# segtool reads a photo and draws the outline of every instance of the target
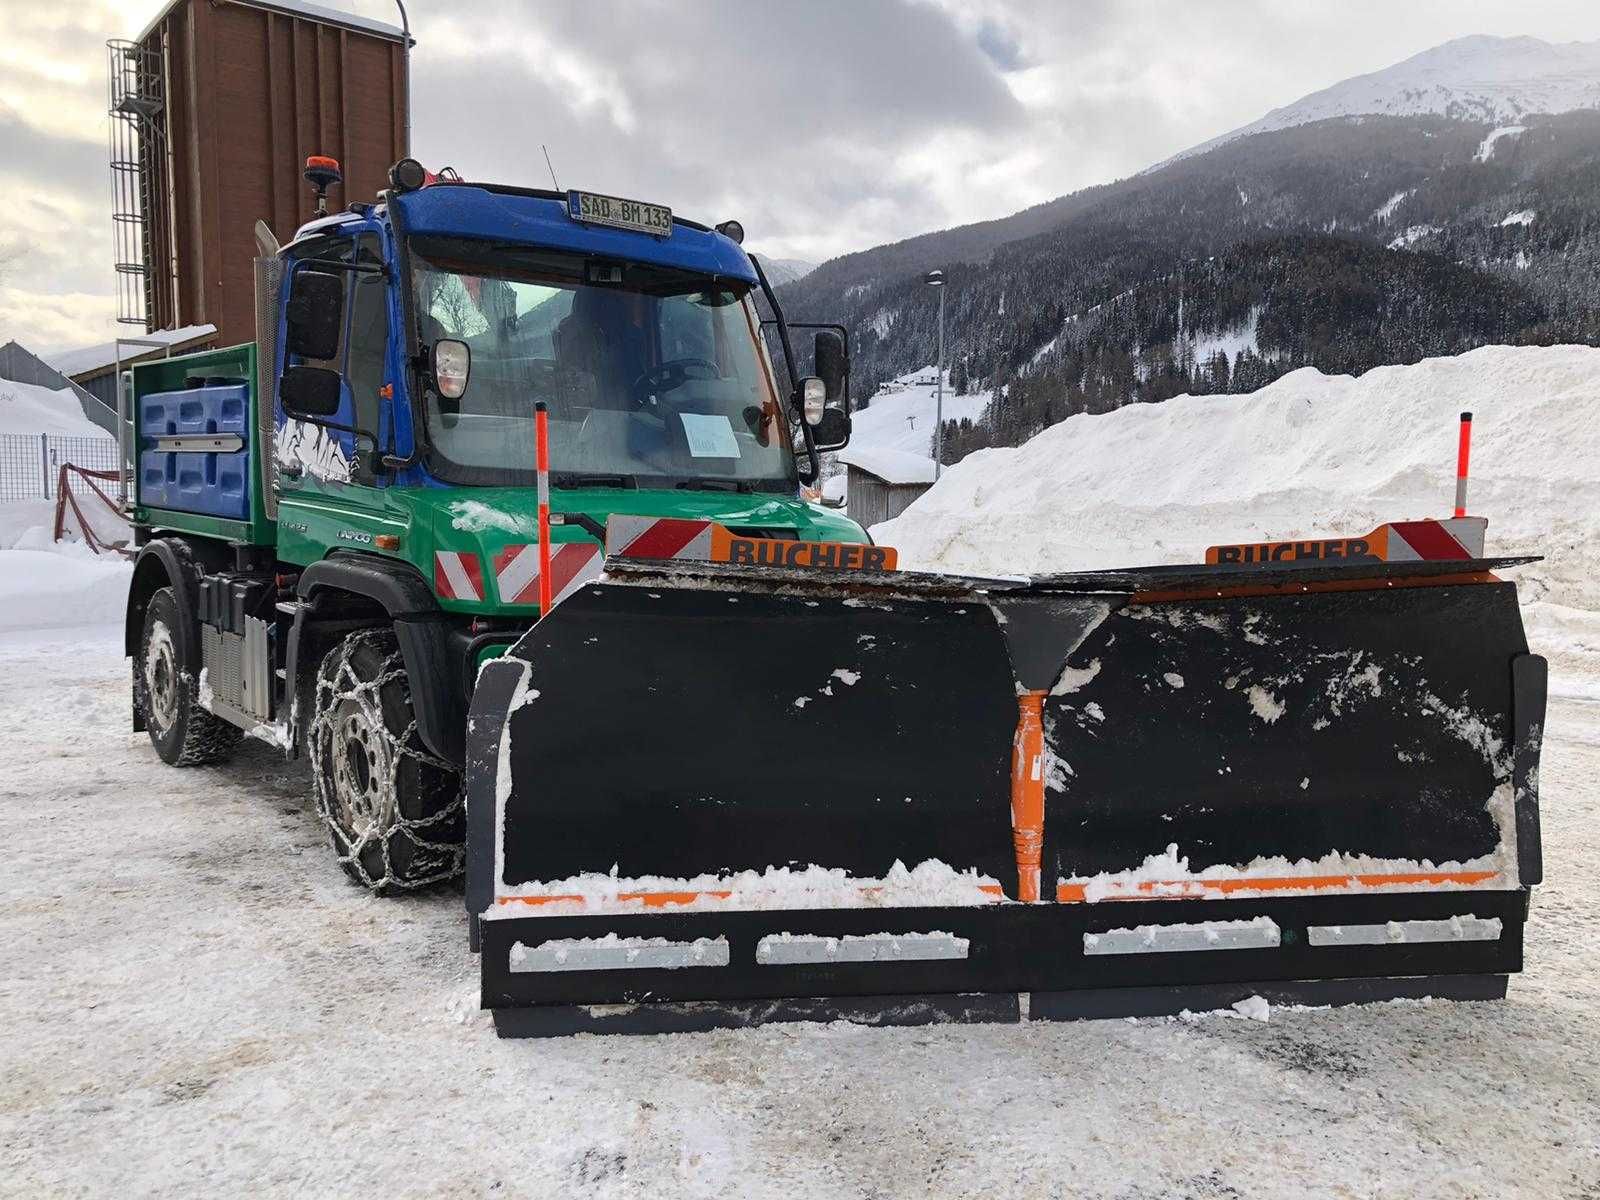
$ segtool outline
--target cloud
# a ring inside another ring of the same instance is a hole
[[[1591,0],[1347,0],[1337,5],[1286,4],[1276,0],[710,0],[457,0],[413,5],[414,149],[430,166],[455,165],[466,176],[539,186],[549,182],[540,145],[547,144],[561,183],[659,201],[702,221],[739,217],[759,250],[812,261],[956,224],[986,219],[1136,171],[1349,75],[1375,70],[1462,33],[1529,34],[1555,40],[1600,38],[1600,12]],[[159,10],[163,0],[6,1],[6,43],[0,47],[1,245],[26,244],[29,256],[0,291],[0,337],[59,338],[74,300],[83,296],[84,341],[101,339],[113,281],[105,142],[105,38],[136,34]],[[398,18],[393,0],[320,0],[391,24]]]

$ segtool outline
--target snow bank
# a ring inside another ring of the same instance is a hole
[[[1358,378],[1299,370],[1250,395],[1182,397],[1157,405],[1133,405],[1104,416],[1077,415],[1049,429],[1019,448],[978,451],[957,465],[898,519],[873,528],[878,543],[899,547],[902,567],[994,574],[1200,561],[1210,543],[1366,533],[1383,521],[1448,515],[1452,504],[1458,414],[1475,412],[1470,511],[1489,517],[1488,553],[1540,552],[1548,561],[1518,570],[1524,600],[1600,611],[1600,348],[1565,346],[1549,348],[1485,347],[1463,355],[1373,370]]]
[[[54,543],[44,529],[37,527],[22,535],[13,548],[0,550],[0,632],[116,623],[121,621],[132,570],[131,563],[119,556],[100,556],[79,542]]]
[[[104,438],[110,441],[111,435],[89,420],[84,414],[80,401],[71,389],[52,390],[41,386],[0,379],[0,433],[49,434]]]

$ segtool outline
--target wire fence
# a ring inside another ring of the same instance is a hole
[[[117,444],[113,438],[13,433],[0,435],[0,502],[55,499],[60,466],[67,463],[86,469],[115,472],[118,466]]]

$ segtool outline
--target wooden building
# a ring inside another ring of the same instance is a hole
[[[851,446],[839,452],[836,457],[847,469],[847,513],[854,520],[867,528],[898,516],[932,486],[935,477],[933,460],[898,450]]]
[[[388,166],[407,154],[407,39],[399,28],[298,0],[173,0],[134,43],[112,45],[113,117],[124,116],[137,127],[137,221],[142,264],[118,264],[119,273],[142,276],[145,327],[151,331],[214,324],[222,346],[254,338],[255,222],[263,219],[281,242],[314,214],[313,194],[301,174],[308,155],[330,155],[341,161],[345,182],[329,190],[330,212],[373,198],[387,183]]]

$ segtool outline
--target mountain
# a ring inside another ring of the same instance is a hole
[[[1257,121],[1186,151],[1179,158],[1202,153],[1238,138],[1332,118],[1371,115],[1408,116],[1437,115],[1459,120],[1507,124],[1533,114],[1558,113],[1600,107],[1600,41],[1553,44],[1531,37],[1499,38],[1479,35],[1455,39],[1374,73],[1354,77],[1275,109]]]
[[[1430,103],[1444,111],[1396,114],[1346,113],[1298,122],[1282,114],[1321,112],[1323,92],[1264,117],[1283,127],[1244,130],[1131,178],[1073,194],[999,220],[926,235],[833,260],[783,289],[785,309],[796,320],[842,319],[851,330],[853,397],[868,404],[878,385],[935,359],[937,306],[922,274],[935,265],[945,268],[946,337],[952,372],[972,392],[994,390],[988,415],[946,430],[947,459],[982,445],[1012,445],[1068,415],[1191,392],[1252,390],[1301,365],[1346,374],[1493,343],[1600,342],[1600,109],[1582,101],[1600,97],[1600,57],[1590,45],[1555,47],[1530,39],[1473,39],[1446,45],[1374,76],[1337,86],[1347,105]],[[1531,112],[1534,103],[1579,105],[1565,113]]]
[[[816,269],[816,264],[803,260],[774,258],[756,252],[770,283],[775,287],[799,281]]]

